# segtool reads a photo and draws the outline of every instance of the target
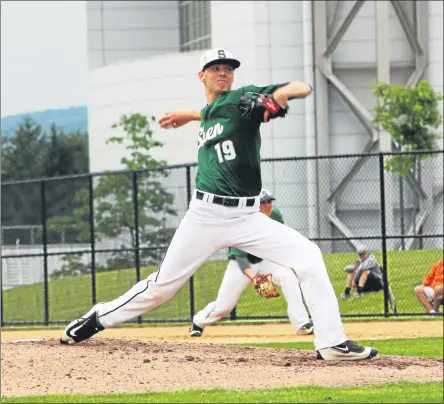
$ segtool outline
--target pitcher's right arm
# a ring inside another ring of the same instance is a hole
[[[160,127],[164,129],[178,128],[192,121],[201,121],[200,111],[196,110],[175,110],[166,113],[159,121]]]

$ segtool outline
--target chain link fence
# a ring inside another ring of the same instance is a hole
[[[6,183],[2,183],[2,266],[1,325],[65,323],[83,314],[95,303],[114,299],[156,270],[179,223],[186,211],[193,192],[197,166],[193,164],[132,172],[115,172]],[[443,151],[423,153],[396,153],[397,156],[415,156],[415,168],[406,178],[387,172],[384,165],[394,154],[345,155],[299,158],[265,159],[262,164],[263,187],[268,189],[276,196],[275,206],[280,209],[288,226],[293,227],[320,246],[344,317],[423,315],[425,310],[414,294],[414,286],[424,278],[434,263],[443,258]],[[212,256],[171,300],[133,322],[190,322],[193,314],[215,299],[227,265],[227,249]],[[346,286],[347,273],[343,268],[359,259],[356,250],[362,244],[366,245],[383,269],[384,288],[358,299],[339,299]],[[258,297],[253,289],[248,287],[227,319],[258,319],[287,318],[285,298],[266,300]]]

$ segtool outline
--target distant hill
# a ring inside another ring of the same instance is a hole
[[[80,106],[78,107],[72,107],[64,109],[52,109],[28,113],[7,116],[1,119],[1,126],[2,136],[8,137],[14,135],[15,128],[25,117],[29,117],[42,126],[45,131],[49,131],[50,126],[54,121],[58,128],[62,129],[66,132],[74,132],[78,130],[87,132],[88,128],[87,106]]]

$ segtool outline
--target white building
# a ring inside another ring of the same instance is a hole
[[[200,109],[205,102],[202,86],[197,77],[201,52],[210,47],[224,47],[234,53],[243,63],[235,75],[235,86],[303,80],[314,85],[314,94],[303,101],[292,101],[288,118],[276,120],[262,127],[262,158],[276,158],[365,153],[391,150],[392,146],[387,135],[375,133],[370,122],[375,101],[370,85],[378,80],[409,86],[421,79],[428,79],[435,89],[443,92],[443,1],[437,1],[212,1],[87,1],[89,72],[89,115],[90,167],[92,172],[121,169],[120,159],[124,154],[124,146],[106,145],[106,139],[117,133],[111,127],[122,114],[139,113],[159,117],[171,109]],[[272,190],[288,224],[312,238],[381,236],[381,212],[378,157],[365,158],[347,157],[330,162],[323,160],[316,164],[310,160],[264,163],[262,167],[264,186]],[[443,161],[441,156],[422,163],[421,180],[411,178],[404,182],[404,198],[399,198],[399,180],[385,174],[386,188],[387,231],[389,235],[410,234],[443,234]],[[155,137],[166,144],[153,155],[171,164],[192,163],[196,161],[199,124],[195,122],[176,130],[162,131],[154,124]],[[4,288],[43,281],[43,260],[39,258],[3,259],[2,271]],[[171,218],[170,225],[175,227],[187,208],[187,173],[183,170],[173,170],[165,185],[176,195],[177,217]],[[429,237],[421,242],[406,238],[404,248],[443,248],[443,239]],[[3,255],[41,252],[41,246],[3,247]],[[329,243],[321,242],[322,251],[350,251],[350,245],[343,241]],[[50,252],[78,250],[88,246],[63,244],[48,246]],[[96,248],[121,247],[121,238],[96,242]],[[59,256],[49,256],[48,269],[50,274],[62,265]],[[367,244],[376,251],[381,251],[381,240],[368,240]],[[400,239],[388,240],[388,248],[402,248]],[[96,263],[105,264],[107,255],[97,254]],[[84,263],[89,264],[90,254],[83,254]],[[196,171],[192,167],[190,178],[192,183]]]
[[[110,128],[122,115],[137,112],[158,117],[170,109],[200,109],[205,103],[202,86],[197,77],[200,54],[209,47],[224,47],[234,53],[243,63],[235,75],[235,86],[301,80],[314,84],[315,94],[303,101],[292,102],[289,117],[262,126],[262,157],[287,157],[388,151],[393,149],[387,135],[375,133],[370,124],[375,99],[370,86],[376,80],[409,85],[425,78],[438,90],[443,91],[443,3],[439,1],[366,1],[88,1],[89,98],[90,167],[93,172],[119,169],[124,146],[105,145],[106,139],[116,132]],[[369,161],[352,157],[330,164],[324,161],[317,166],[311,162],[263,164],[264,185],[273,190],[288,222],[310,237],[380,235],[380,202],[377,157]],[[427,161],[422,170],[422,181],[410,180],[405,183],[405,233],[415,234],[421,230],[430,234],[443,232],[442,203],[443,164],[441,157]],[[155,137],[166,144],[154,156],[171,164],[196,162],[196,139],[199,123],[195,122],[174,131],[162,131],[154,124]],[[398,194],[398,181],[386,176],[388,190],[386,199],[388,214],[387,230],[398,234],[400,229],[400,200]],[[172,176],[168,185],[176,194],[181,210],[186,208],[185,180],[183,171]],[[425,241],[431,247],[442,246],[442,238]],[[345,243],[334,244],[333,250],[350,249]],[[399,248],[399,241],[394,241],[390,247]],[[377,240],[374,248],[381,248]]]

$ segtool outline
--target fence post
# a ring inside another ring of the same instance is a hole
[[[403,252],[405,249],[405,241],[404,237],[405,233],[405,216],[404,195],[404,183],[403,179],[400,175],[399,178],[399,184],[400,204],[400,219],[401,235],[403,236],[401,239],[401,245]]]
[[[189,284],[189,288],[190,310],[190,319],[192,322],[195,312],[195,306],[194,285],[194,275],[190,277]],[[186,166],[186,173],[187,195],[187,200],[188,206],[191,201],[192,196],[191,195],[191,170],[190,166]]]
[[[88,178],[89,192],[89,219],[90,235],[91,257],[91,277],[92,299],[92,305],[94,306],[97,300],[96,295],[96,278],[95,255],[95,232],[94,211],[93,176],[89,174]]]
[[[418,183],[421,188],[422,185],[421,164],[421,162],[420,157],[416,156],[417,165],[418,169]],[[423,250],[424,246],[423,243],[423,239],[421,236],[419,239],[419,249],[422,250]],[[423,226],[421,226],[418,230],[419,235],[423,236]]]
[[[3,270],[2,272],[3,264],[3,258],[0,257],[1,261],[0,266],[0,318],[0,326],[3,327],[4,325],[4,313],[3,292]],[[0,205],[0,246],[3,246],[3,239],[4,235],[3,233],[3,229],[1,225],[1,202]],[[0,187],[0,197],[2,192],[2,187]],[[1,169],[0,171],[0,184],[1,182]]]
[[[41,199],[41,211],[42,233],[43,252],[44,266],[44,321],[45,325],[49,325],[49,309],[48,276],[48,263],[47,240],[47,223],[46,202],[45,181],[41,179],[40,183]]]
[[[5,325],[4,320],[4,311],[3,292],[3,275],[4,274],[0,273],[0,292],[1,308],[0,306],[1,314],[1,319],[0,324],[2,328]]]
[[[380,187],[380,193],[381,215],[381,225],[382,247],[383,270],[384,290],[384,316],[387,317],[389,316],[388,310],[388,299],[389,295],[388,288],[388,276],[387,253],[387,247],[386,240],[387,242],[386,225],[385,193],[384,153],[383,155],[382,151],[379,155],[379,165]]]
[[[140,251],[139,228],[139,217],[138,194],[138,188],[137,171],[133,171],[132,176],[133,193],[134,215],[135,239],[135,255],[136,277],[136,283],[140,282]],[[142,319],[140,315],[137,319],[137,323],[140,324],[142,323]]]

